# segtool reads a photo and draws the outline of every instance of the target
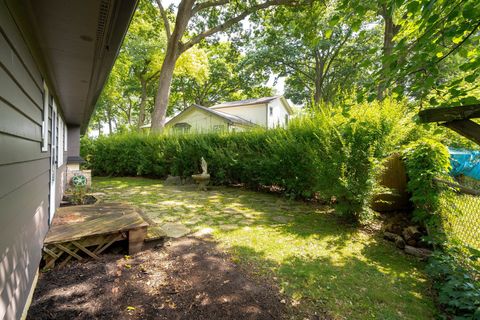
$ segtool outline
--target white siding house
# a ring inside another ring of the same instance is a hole
[[[268,129],[278,127],[286,127],[293,113],[293,109],[283,96],[268,97],[221,103],[208,108],[197,105],[193,105],[180,113],[166,123],[166,127],[178,131],[210,132],[213,131],[241,131],[260,126]]]
[[[243,131],[256,126],[254,123],[237,116],[210,109],[199,105],[192,105],[168,121],[165,126],[169,130],[176,132],[196,132],[200,133],[205,132],[219,132],[226,131],[224,132]]]
[[[87,0],[77,1],[0,0],[0,219],[0,320],[24,319],[37,280],[44,239],[63,194],[66,168],[70,156],[79,156],[80,134],[85,132],[95,104],[114,62],[136,6],[136,1]]]
[[[255,99],[250,99],[219,104],[212,106],[211,109],[222,112],[235,115],[252,122],[258,125],[266,128],[285,127],[293,113],[293,110],[286,99],[282,96],[273,96],[271,97],[266,97]]]

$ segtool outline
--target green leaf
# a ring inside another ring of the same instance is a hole
[[[361,23],[361,21],[355,21],[352,25],[351,27],[354,32],[356,32],[360,29]]]
[[[415,14],[418,10],[420,7],[420,3],[417,1],[413,1],[407,4],[407,11],[412,13]]]
[[[327,29],[325,32],[325,37],[329,39],[331,38],[333,31],[332,29]]]
[[[474,19],[477,17],[478,11],[477,13],[478,9],[475,7],[475,3],[474,1],[470,1],[472,2],[466,4],[462,11],[462,16],[467,19]]]
[[[475,81],[478,77],[476,74],[472,74],[468,75],[466,78],[465,76],[465,81],[469,83],[474,83]]]
[[[452,40],[452,41],[454,44],[458,44],[458,43],[462,42],[463,38],[464,37],[454,37]]]
[[[337,25],[340,20],[340,16],[336,15],[334,15],[330,20],[328,23],[330,27],[333,27]]]

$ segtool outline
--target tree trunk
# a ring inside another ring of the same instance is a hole
[[[316,51],[315,56],[315,85],[314,100],[314,104],[318,106],[322,99],[322,93],[324,78],[324,70],[325,64],[323,58],[318,51]]]
[[[159,76],[159,83],[155,99],[154,109],[152,113],[152,119],[151,132],[161,132],[164,126],[169,99],[170,89],[176,62],[181,53],[185,51],[181,40],[192,15],[192,10],[195,0],[182,0],[179,5],[174,29],[168,40],[168,43],[165,58],[162,64]]]
[[[385,94],[386,86],[386,82],[388,79],[388,75],[390,68],[390,63],[385,60],[391,55],[394,44],[393,43],[393,39],[399,31],[400,27],[394,24],[393,19],[393,10],[386,5],[388,4],[383,4],[380,10],[380,13],[383,18],[384,22],[384,42],[383,46],[382,69],[382,75],[383,79],[381,79],[380,83],[377,90],[378,99],[383,101]]]
[[[144,125],[145,119],[145,108],[147,97],[147,85],[146,80],[142,77],[140,77],[141,89],[141,99],[139,109],[139,117],[137,127],[140,131],[140,128]]]
[[[152,115],[152,121],[151,130],[154,132],[161,132],[165,124],[167,107],[169,102],[170,88],[172,80],[176,62],[179,56],[178,52],[178,48],[172,48],[171,50],[169,45],[166,56],[161,68],[159,79],[159,85],[156,96],[155,101],[155,106]]]
[[[111,113],[109,109],[107,109],[106,112],[107,121],[109,128],[109,136],[113,131],[112,118]]]

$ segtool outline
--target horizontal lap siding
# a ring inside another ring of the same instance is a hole
[[[50,153],[41,152],[41,132],[43,100],[42,95],[42,77],[24,41],[5,4],[4,0],[0,0],[0,154],[0,319],[16,319],[20,317],[41,258],[41,251],[43,240],[48,229],[48,202]]]

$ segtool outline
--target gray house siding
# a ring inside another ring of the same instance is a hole
[[[7,8],[4,0],[0,0],[0,182],[0,319],[19,319],[31,288],[41,259],[41,250],[44,238],[48,230],[50,173],[50,142],[51,132],[49,132],[49,152],[41,152],[43,109],[43,84],[42,77],[29,50]],[[60,184],[62,180],[58,175],[57,182],[57,205],[60,200],[63,188]],[[60,174],[65,170],[65,165],[55,170]]]

